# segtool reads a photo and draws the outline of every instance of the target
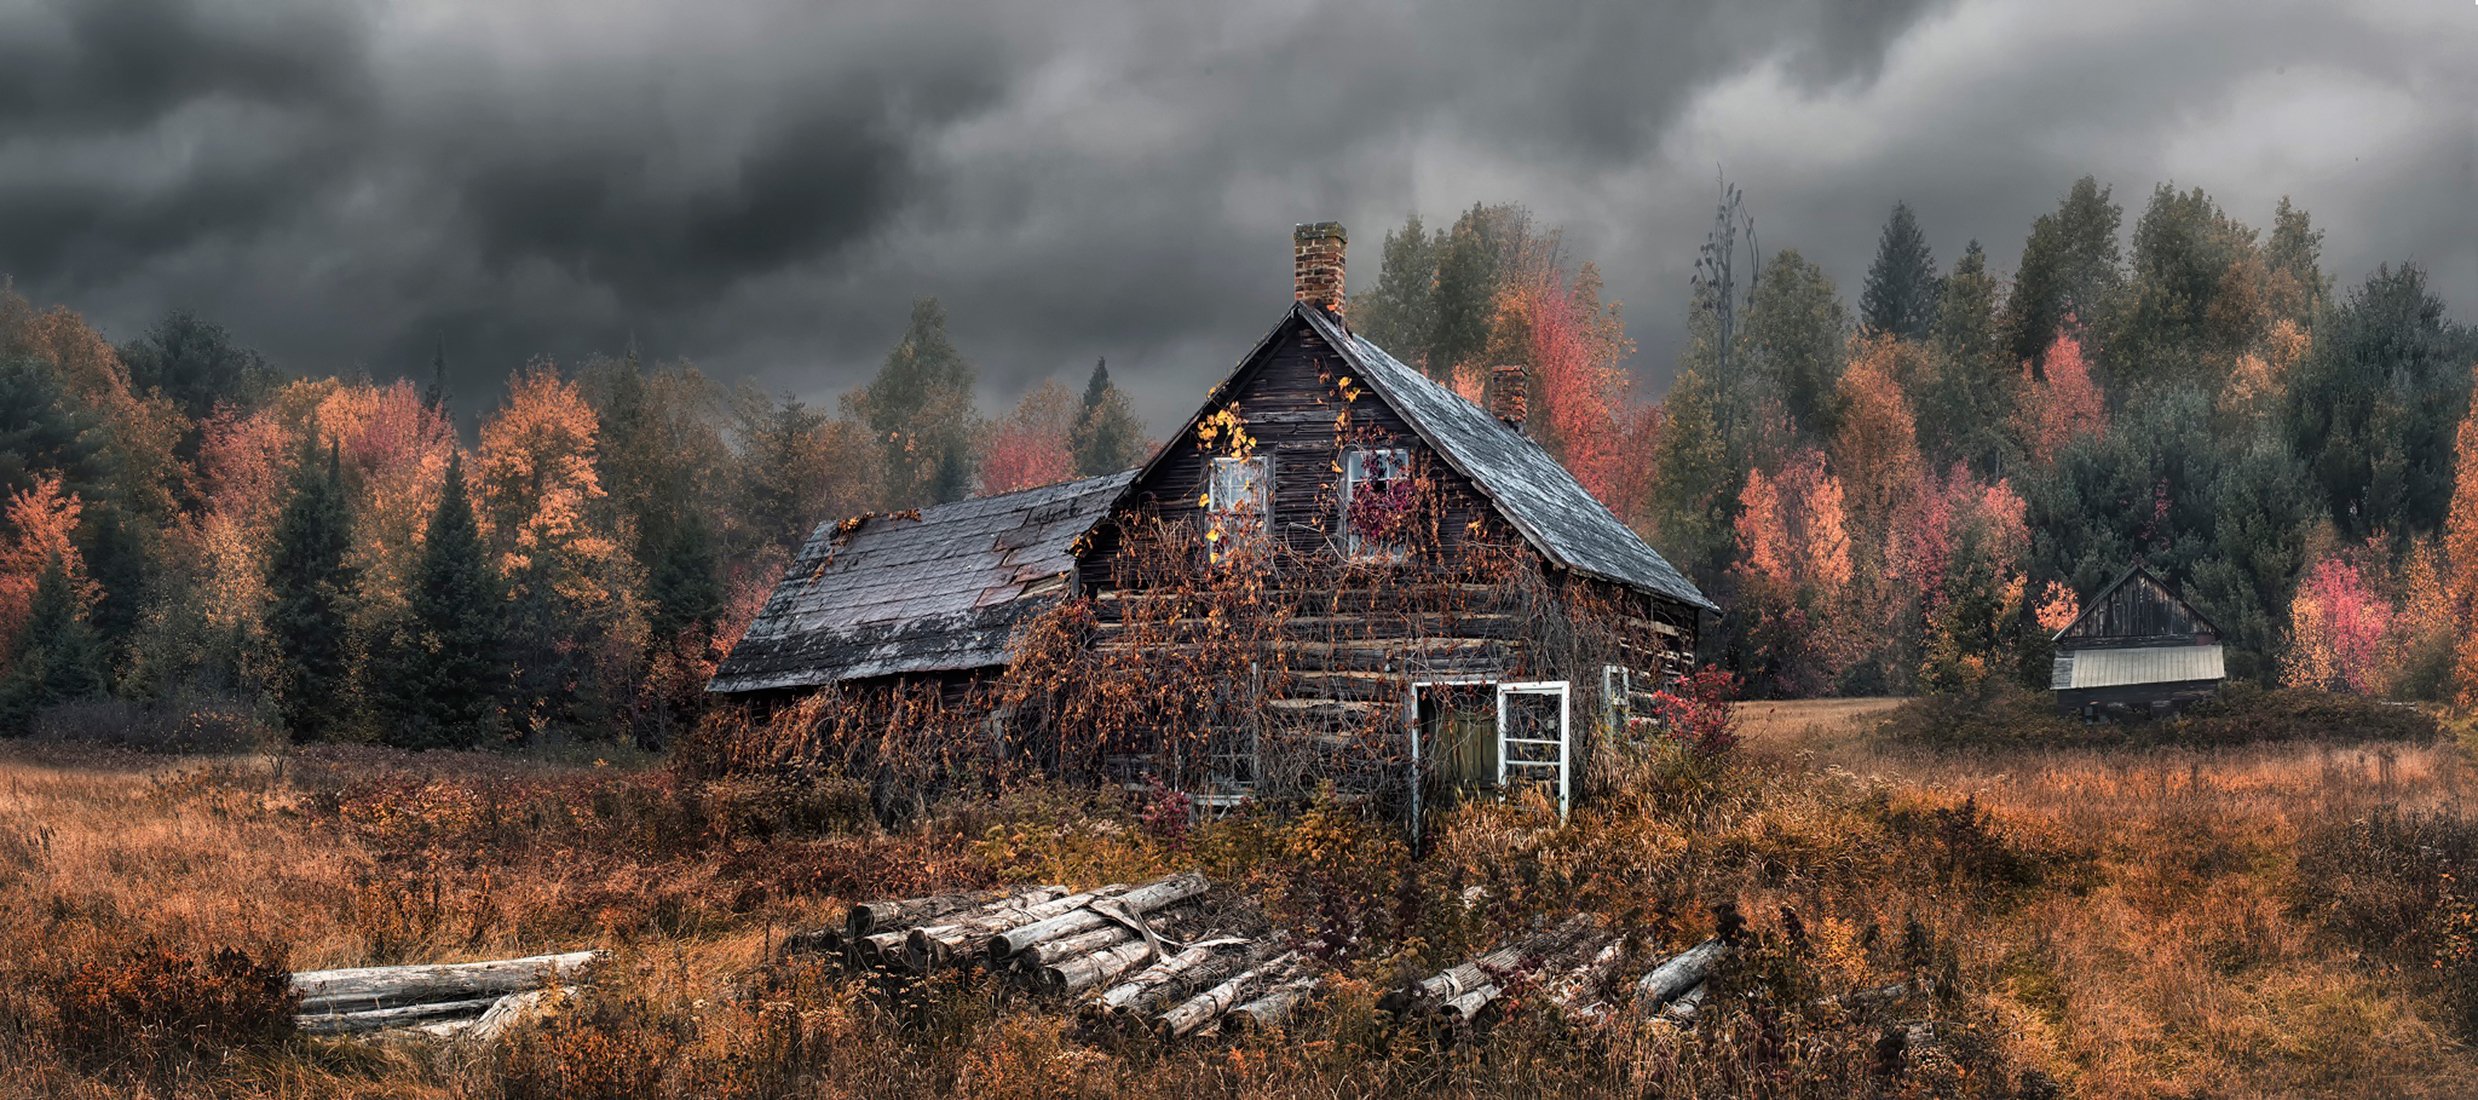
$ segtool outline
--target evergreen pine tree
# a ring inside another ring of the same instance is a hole
[[[1127,470],[1141,461],[1141,426],[1134,415],[1125,396],[1110,380],[1104,360],[1098,360],[1083,396],[1082,410],[1069,441],[1078,475],[1086,478]]]
[[[429,520],[404,619],[396,626],[379,663],[381,674],[373,695],[388,720],[386,740],[410,748],[475,746],[495,730],[501,696],[509,677],[504,633],[504,594],[481,539],[469,498],[459,455],[452,455],[439,502]]]
[[[659,646],[689,629],[710,627],[721,614],[726,596],[720,575],[720,556],[711,522],[701,510],[690,508],[649,515],[640,536],[646,577],[646,595],[652,607],[649,622],[653,642]]]
[[[907,331],[866,389],[847,400],[879,440],[884,452],[884,505],[893,509],[961,499],[970,489],[975,471],[971,446],[983,426],[971,403],[977,371],[948,338],[944,311],[934,298],[916,302]]]
[[[331,443],[322,462],[316,451],[317,428],[313,421],[277,523],[267,578],[273,598],[266,623],[277,653],[281,675],[279,709],[286,728],[295,738],[319,738],[339,732],[349,714],[350,660],[346,608],[358,585],[355,570],[345,559],[351,543],[353,518],[340,471],[340,451]]]
[[[68,569],[58,555],[52,555],[39,575],[25,622],[5,675],[0,677],[0,737],[26,734],[39,710],[48,705],[101,695],[105,689],[103,647],[87,620]]]
[[[1923,339],[1932,324],[1941,288],[1932,254],[1909,206],[1897,202],[1880,236],[1878,251],[1867,275],[1860,302],[1862,329],[1872,334],[1888,334],[1911,340]]]

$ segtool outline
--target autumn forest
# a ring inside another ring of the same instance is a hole
[[[2452,629],[2478,604],[2478,475],[2478,424],[2467,415],[2478,334],[2449,318],[2414,263],[2339,278],[2320,265],[2321,231],[2285,200],[2258,229],[2196,190],[2159,185],[2130,217],[2116,192],[2086,177],[2030,227],[2016,271],[1993,270],[1976,242],[1948,263],[1931,254],[1912,209],[1895,205],[1856,301],[1793,248],[1758,253],[1745,198],[1725,187],[1686,302],[1690,341],[1660,398],[1624,366],[1634,347],[1593,265],[1519,205],[1476,206],[1438,227],[1413,216],[1364,255],[1347,315],[1356,330],[1474,397],[1492,364],[1528,365],[1537,436],[1599,497],[1731,610],[1702,653],[1766,696],[1951,692],[2045,682],[2047,634],[2073,617],[2078,599],[2136,560],[2173,577],[2229,636],[2237,676],[2398,698],[2447,699],[2478,688],[2478,656]],[[1140,462],[1149,443],[1103,363],[1078,392],[1052,380],[994,420],[976,413],[976,370],[933,300],[919,303],[876,377],[829,409],[720,384],[691,365],[613,357],[519,365],[469,437],[437,380],[301,376],[272,367],[210,320],[180,311],[115,345],[66,306],[38,307],[12,294],[0,303],[0,478],[8,513],[0,538],[0,729],[148,726],[212,737],[271,728],[298,740],[381,741],[414,747],[573,739],[660,746],[698,712],[702,681],[814,523],[1115,471]]]

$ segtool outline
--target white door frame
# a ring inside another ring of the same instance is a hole
[[[1508,789],[1506,783],[1510,744],[1541,746],[1554,744],[1559,753],[1555,766],[1557,772],[1558,810],[1561,824],[1568,819],[1571,801],[1571,692],[1568,680],[1508,682],[1497,685],[1498,733],[1498,785],[1502,794]],[[1558,730],[1556,740],[1509,738],[1510,698],[1516,695],[1554,696],[1558,701]],[[1516,761],[1514,766],[1546,767],[1547,761]]]

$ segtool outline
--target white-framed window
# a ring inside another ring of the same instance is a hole
[[[1212,457],[1206,499],[1209,541],[1214,561],[1222,560],[1236,545],[1261,539],[1272,531],[1272,471],[1270,456]]]
[[[1339,498],[1339,523],[1346,552],[1352,558],[1400,556],[1404,550],[1414,505],[1409,450],[1397,447],[1352,447],[1344,450]]]

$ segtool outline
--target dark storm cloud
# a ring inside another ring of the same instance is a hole
[[[1657,378],[1672,357],[1686,267],[1708,216],[1716,165],[1749,188],[1767,246],[1791,244],[1824,261],[1852,295],[1883,209],[1903,197],[1919,208],[1946,257],[1975,234],[2007,263],[2029,221],[2082,172],[2099,172],[2135,208],[2155,178],[2202,185],[2259,224],[2284,186],[2333,228],[2335,270],[2424,246],[2445,287],[2478,294],[2478,256],[2451,242],[2469,207],[2470,126],[2438,135],[2464,94],[2466,9],[2427,14],[1981,2],[1372,3],[837,3],[399,3],[365,0],[0,0],[0,266],[30,296],[72,304],[124,339],[171,305],[199,307],[296,370],[418,372],[443,347],[473,401],[526,357],[637,347],[822,399],[864,378],[898,334],[911,297],[940,295],[995,404],[1047,376],[1074,377],[1105,353],[1155,422],[1169,421],[1254,337],[1286,297],[1288,224],[1336,216],[1354,229],[1353,287],[1372,284],[1383,231],[1416,208],[1436,219],[1476,201],[1523,200],[1607,272]],[[2389,116],[2381,127],[2317,112],[2334,95]],[[2301,152],[2266,134],[2259,111],[2283,112]],[[2354,161],[2311,155],[2354,141]]]

